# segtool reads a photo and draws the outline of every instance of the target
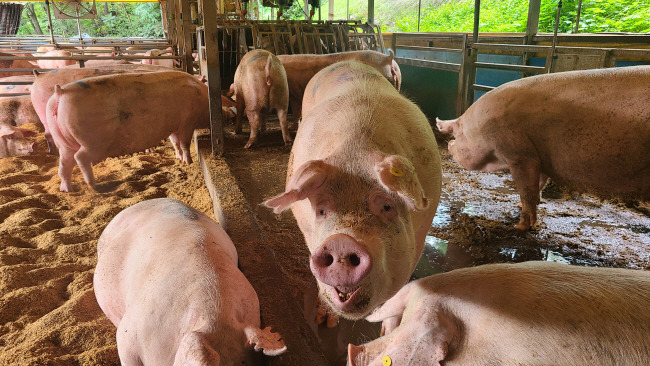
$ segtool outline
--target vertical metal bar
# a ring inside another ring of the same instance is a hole
[[[475,0],[474,18],[473,33],[473,43],[478,43],[479,26],[480,10],[480,0]]]
[[[328,20],[334,20],[334,1],[336,0],[329,0],[329,4],[328,2],[329,7]]]
[[[54,46],[56,44],[55,41],[53,32],[53,28],[51,14],[50,9],[49,0],[45,0],[46,8],[48,19],[48,25],[51,41],[51,42]]]
[[[418,0],[418,14],[417,27],[417,31],[420,32],[420,28],[421,14],[421,0]]]
[[[205,65],[205,69],[202,68],[201,72],[207,77],[208,90],[209,96],[210,122],[212,149],[213,155],[221,155],[224,151],[224,138],[222,114],[221,91],[221,81],[219,59],[218,30],[216,20],[216,2],[213,0],[198,0],[202,2],[203,16],[204,38],[206,57],[205,63],[202,62],[202,66]]]
[[[193,60],[192,53],[193,49],[192,40],[192,26],[190,5],[188,0],[180,0],[181,8],[182,19],[183,41],[183,66],[186,72],[193,75]]]
[[[576,21],[575,32],[575,33],[579,33],[579,27],[581,11],[582,4],[582,0],[579,0],[578,4]]]
[[[553,69],[554,61],[556,57],[555,53],[557,41],[557,36],[562,5],[562,0],[559,0],[558,5],[555,22],[554,33],[553,39],[552,42],[551,55],[550,66],[547,71],[548,72],[550,73]]]
[[[374,6],[374,0],[368,0],[368,23],[372,25],[375,21]]]

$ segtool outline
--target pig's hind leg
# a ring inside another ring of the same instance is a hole
[[[82,146],[74,155],[74,159],[75,159],[79,167],[85,181],[90,187],[95,187],[95,180],[92,169],[92,163],[97,160],[92,157],[86,148]]]
[[[219,355],[210,345],[204,334],[197,332],[191,332],[184,335],[179,345],[173,365],[218,365],[220,360]]]
[[[121,320],[116,332],[116,340],[120,362],[124,366],[143,366],[140,356],[137,350],[137,340],[132,338],[135,333],[132,329],[127,329],[127,324],[131,323],[124,320],[128,317],[124,316]]]
[[[537,222],[537,206],[540,201],[540,188],[542,179],[540,169],[540,164],[539,160],[531,159],[523,159],[508,163],[514,181],[520,196],[522,208],[520,220],[516,227],[518,230],[527,230]]]
[[[250,126],[250,136],[248,141],[244,148],[247,149],[249,148],[257,142],[257,137],[260,126],[261,115],[259,110],[247,110],[246,112],[249,120]]]
[[[287,110],[285,109],[277,109],[277,114],[279,121],[285,146],[289,146],[292,142],[292,138],[289,132],[287,124]]]
[[[72,181],[72,173],[75,163],[74,155],[74,151],[64,147],[62,147],[59,151],[60,156],[59,161],[59,168],[58,173],[61,179],[60,191],[65,192],[73,192]]]
[[[234,130],[236,134],[240,134],[242,132],[242,128],[241,123],[243,117],[245,104],[244,106],[244,100],[243,95],[237,95],[236,98],[236,110],[237,112],[235,120]]]

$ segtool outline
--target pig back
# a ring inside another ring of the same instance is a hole
[[[182,72],[171,72],[125,74],[94,77],[75,81],[68,84],[61,88],[58,105],[58,123],[82,146],[90,147],[97,155],[107,157],[123,155],[141,151],[154,145],[174,132],[182,139],[191,138],[194,128],[206,125],[209,120],[207,93],[207,87],[190,75]]]

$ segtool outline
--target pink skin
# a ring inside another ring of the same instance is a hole
[[[26,60],[0,60],[0,68],[5,69],[39,69],[39,67],[32,64]],[[0,72],[0,78],[22,75],[31,75],[33,72],[26,72],[22,71],[20,72],[6,71],[4,72]],[[7,53],[0,53],[0,56],[19,56],[19,55]]]
[[[0,85],[0,97],[3,97],[3,94],[16,93],[30,93],[32,85]],[[33,82],[35,79],[33,75],[21,75],[19,76],[12,76],[1,78],[0,77],[0,81],[5,82],[18,82],[16,81],[25,82]]]
[[[49,152],[56,155],[58,152],[51,135],[46,116],[46,109],[47,103],[54,92],[54,85],[64,85],[74,81],[90,77],[112,74],[135,72],[139,73],[153,71],[169,71],[156,66],[134,65],[111,65],[94,68],[66,68],[46,73],[35,72],[36,78],[32,86],[31,97],[33,107],[44,127],[45,131],[45,136],[48,143]]]
[[[263,203],[278,213],[291,208],[311,253],[311,268],[318,281],[321,297],[339,314],[351,319],[360,319],[389,298],[408,280],[423,249],[425,237],[435,214],[441,190],[441,170],[436,141],[426,118],[416,106],[405,98],[373,68],[355,61],[346,61],[326,68],[317,74],[307,86],[304,103],[304,118],[298,131],[289,162],[286,192]]]
[[[33,107],[30,95],[24,95],[26,96],[0,98],[0,124],[7,124],[15,126],[20,126],[26,124],[36,124],[40,123],[39,117]]]
[[[25,138],[35,136],[37,132],[19,128],[5,124],[0,124],[0,158],[29,155],[34,151],[35,144]]]
[[[77,61],[73,60],[37,60],[37,64],[40,68],[45,69],[56,69],[71,65],[77,64]],[[61,50],[53,50],[39,55],[34,56],[41,57],[69,57],[73,55],[69,51]]]
[[[99,162],[108,157],[116,157],[143,151],[157,144],[168,136],[176,152],[176,157],[186,163],[191,163],[189,147],[195,128],[206,128],[209,123],[207,87],[191,75],[181,72],[170,71],[166,72],[110,75],[88,78],[70,83],[62,87],[55,86],[55,92],[48,102],[46,110],[47,123],[60,155],[59,175],[62,179],[60,190],[68,193],[73,190],[71,176],[75,161],[79,167],[86,182],[91,188],[96,184],[90,164]]]
[[[635,199],[650,199],[650,155],[647,148],[650,144],[650,103],[646,100],[650,92],[650,66],[631,67],[567,72],[530,77],[505,84],[484,95],[457,120],[447,121],[437,120],[440,131],[454,133],[455,140],[449,142],[449,151],[457,162],[466,169],[491,171],[509,168],[521,197],[522,210],[517,229],[526,230],[536,223],[540,192],[549,177],[556,183],[579,191],[593,193],[604,197],[613,196]]]
[[[179,63],[175,60],[171,59],[142,59],[141,64],[156,65],[168,68],[174,68],[174,64],[175,65]],[[158,56],[173,55],[164,51],[156,49],[152,49],[145,52],[144,56]]]
[[[584,267],[545,262],[527,262],[518,264],[496,264],[456,270],[411,282],[366,319],[374,322],[383,321],[384,336],[362,346],[349,346],[349,366],[380,366],[384,357],[389,357],[393,365],[616,365],[645,365],[650,357],[650,294],[647,290],[650,286],[650,272],[637,270]]]
[[[278,355],[287,350],[279,335],[268,328],[261,330],[258,298],[254,289],[237,267],[237,252],[231,240],[219,224],[203,214],[176,200],[164,198],[141,202],[122,211],[107,226],[98,241],[98,260],[94,276],[94,291],[100,307],[116,327],[118,351],[122,365],[256,365],[253,349],[262,350],[267,355]]]
[[[244,148],[249,148],[256,143],[259,129],[265,129],[265,118],[263,111],[276,110],[285,144],[289,145],[292,141],[287,125],[287,113],[289,98],[289,92],[286,74],[282,65],[276,56],[267,51],[261,50],[254,50],[247,53],[242,59],[236,71],[233,84],[231,88],[236,96],[237,110],[235,129],[236,134],[241,132],[241,124],[244,108],[250,124],[250,137]]]
[[[401,86],[401,72],[397,63],[393,60],[394,56],[391,49],[389,56],[376,51],[356,51],[319,55],[278,55],[278,58],[282,63],[286,71],[290,97],[290,101],[294,118],[294,127],[297,128],[297,121],[301,117],[302,109],[302,101],[305,89],[307,85],[314,75],[324,68],[337,62],[348,60],[356,60],[371,66],[375,68],[391,82],[398,91]]]

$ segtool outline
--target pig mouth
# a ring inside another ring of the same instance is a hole
[[[347,312],[352,310],[356,310],[357,304],[361,299],[362,295],[362,288],[360,287],[353,288],[343,287],[338,287],[328,286],[327,291],[326,289],[327,296],[334,307],[338,310],[343,312]]]

